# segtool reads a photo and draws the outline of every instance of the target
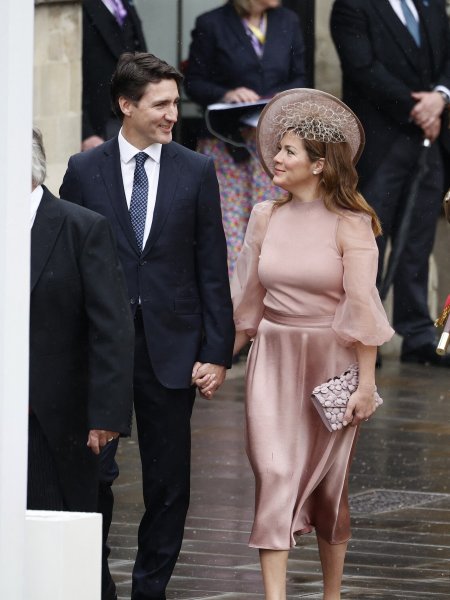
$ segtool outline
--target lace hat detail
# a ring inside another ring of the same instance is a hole
[[[315,140],[327,143],[333,143],[346,142],[350,145],[353,162],[357,162],[363,150],[365,138],[361,123],[351,109],[341,101],[330,94],[317,90],[305,88],[297,88],[277,94],[265,107],[259,119],[257,131],[257,142],[258,152],[262,165],[271,178],[273,175],[273,158],[277,152],[279,141],[289,130],[302,139]]]

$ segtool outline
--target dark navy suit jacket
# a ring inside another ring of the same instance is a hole
[[[195,101],[204,106],[219,101],[228,90],[243,86],[253,90],[263,97],[270,97],[283,90],[305,86],[304,47],[303,37],[297,15],[286,8],[275,8],[267,11],[267,26],[266,41],[262,58],[258,57],[254,50],[240,18],[230,2],[223,6],[199,16],[193,31],[185,83],[186,92]]]
[[[118,140],[114,138],[91,150],[71,157],[60,191],[61,196],[106,216],[112,225],[116,235],[119,254],[127,281],[131,308],[135,310],[140,298],[149,355],[156,376],[163,385],[169,388],[186,388],[190,386],[192,367],[195,361],[209,362],[230,367],[234,340],[234,329],[227,266],[225,238],[222,225],[218,184],[212,160],[173,142],[162,146],[159,181],[155,209],[150,233],[142,253],[139,251],[131,224],[122,181]]]
[[[422,45],[419,49],[387,0],[335,0],[331,17],[331,31],[341,62],[343,73],[343,99],[355,112],[362,122],[366,133],[366,146],[358,166],[360,174],[369,178],[386,154],[387,150],[399,135],[403,133],[419,143],[422,137],[421,129],[409,121],[409,114],[415,103],[411,96],[411,91],[428,91],[440,84],[450,88],[450,30],[443,0],[414,0],[420,17]]]

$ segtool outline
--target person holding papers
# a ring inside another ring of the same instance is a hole
[[[280,0],[229,0],[225,5],[199,16],[193,29],[185,82],[185,90],[189,97],[206,109],[209,105],[219,103],[247,103],[261,109],[260,101],[271,97],[280,91],[292,88],[305,86],[304,45],[302,33],[297,15],[293,12],[280,6]],[[257,114],[248,115],[242,120],[230,116],[237,111],[224,111],[223,116],[230,131],[227,137],[232,143],[211,136],[206,129],[199,138],[197,150],[214,158],[220,188],[223,222],[227,240],[229,273],[233,271],[235,262],[241,248],[251,209],[256,202],[280,198],[280,190],[274,187],[256,159],[255,130]]]

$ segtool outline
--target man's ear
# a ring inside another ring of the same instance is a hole
[[[134,103],[130,100],[122,96],[120,96],[118,100],[119,105],[122,112],[124,116],[130,117],[132,113],[132,109],[134,105]]]

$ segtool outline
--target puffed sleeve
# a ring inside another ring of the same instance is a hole
[[[337,246],[342,250],[343,266],[343,283],[344,293],[337,308],[333,324],[333,330],[347,345],[357,341],[370,346],[380,346],[391,338],[395,331],[390,326],[376,287],[376,280],[378,264],[378,250],[371,226],[371,218],[367,215],[350,213],[340,217],[337,229]]]
[[[266,292],[258,277],[258,266],[262,243],[265,236],[273,205],[271,200],[256,204],[253,208],[247,228],[242,249],[238,258],[231,284],[231,290],[234,312],[234,318],[236,331],[245,331],[250,337],[254,337],[264,311],[264,306],[263,302]]]

